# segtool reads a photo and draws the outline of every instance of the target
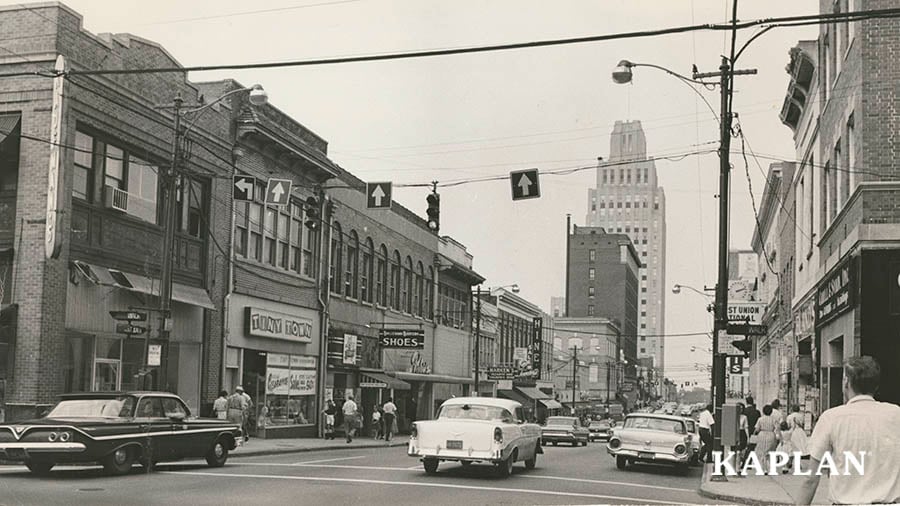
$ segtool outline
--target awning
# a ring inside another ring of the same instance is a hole
[[[551,397],[538,389],[534,387],[514,387],[515,389],[531,399],[536,400],[551,399]]]
[[[10,114],[8,115],[0,115],[0,144],[11,134],[16,130],[20,120],[20,114]]]
[[[160,290],[160,280],[144,276],[79,261],[73,261],[74,266],[87,278],[96,284],[121,288],[158,297]],[[206,291],[202,288],[173,283],[172,288],[172,300],[209,309],[216,309]]]
[[[557,401],[553,399],[541,399],[540,401],[546,408],[551,409],[561,409],[562,405]]]
[[[503,398],[513,400],[521,404],[526,407],[532,407],[534,404],[534,400],[530,399],[526,396],[514,390],[498,390],[497,395]]]
[[[361,374],[359,386],[362,388],[388,388],[396,390],[410,390],[411,386],[406,382],[386,375],[386,374],[375,372],[365,372]]]
[[[447,375],[431,374],[426,374],[403,372],[398,371],[391,373],[397,378],[409,381],[414,381],[457,384],[474,384],[473,378],[451,376]]]

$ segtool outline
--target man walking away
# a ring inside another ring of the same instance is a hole
[[[701,441],[703,442],[703,446],[701,450],[700,460],[708,463],[712,462],[713,441],[712,432],[712,425],[715,424],[715,419],[711,412],[713,408],[713,404],[708,404],[700,414],[698,421]]]
[[[388,442],[392,441],[393,431],[397,408],[395,404],[393,403],[392,398],[388,398],[387,402],[382,407],[383,412],[384,432],[386,441]]]
[[[344,417],[347,443],[352,442],[352,439],[355,434],[357,423],[357,413],[358,409],[357,405],[354,401],[352,395],[348,395],[344,404],[343,405],[342,410]]]
[[[245,398],[242,394],[243,390],[242,386],[237,386],[234,393],[228,397],[227,404],[227,420],[238,425],[241,429],[243,435],[245,435],[244,418],[247,407],[247,403]]]
[[[225,390],[221,390],[218,398],[214,401],[213,408],[214,415],[216,418],[224,420],[227,419],[228,399],[228,392]]]
[[[819,483],[819,477],[816,472],[825,455],[830,454],[839,473],[832,473],[828,481],[831,502],[838,504],[887,504],[900,502],[900,437],[897,430],[900,425],[900,406],[890,403],[875,401],[873,397],[880,383],[880,366],[871,356],[853,357],[844,364],[843,392],[845,404],[827,410],[821,415],[809,441],[810,462],[813,473],[806,478],[797,503],[807,505],[811,503]],[[848,467],[845,455],[852,454],[857,461],[862,462],[864,452],[864,473],[858,473],[852,465]],[[850,473],[842,474],[849,467]]]
[[[758,438],[755,432],[756,423],[762,415],[756,406],[752,395],[745,398],[747,404],[744,412],[746,415],[748,428],[750,433],[746,450],[743,455],[742,465],[750,453],[755,450]]]
[[[245,403],[242,426],[244,433],[244,441],[249,441],[250,437],[251,419],[253,404],[250,396],[244,390],[240,385],[236,387],[236,392],[244,399]]]

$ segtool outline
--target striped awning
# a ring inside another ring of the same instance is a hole
[[[360,381],[359,386],[362,388],[387,388],[397,390],[410,390],[411,388],[410,384],[406,382],[379,372],[364,372],[360,374]]]

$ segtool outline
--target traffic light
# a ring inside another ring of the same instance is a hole
[[[426,199],[428,204],[427,213],[428,225],[430,229],[436,233],[439,231],[440,200],[440,195],[435,192],[431,192]]]
[[[317,230],[321,221],[319,207],[319,200],[314,196],[309,196],[306,200],[305,205],[306,217],[305,226],[311,230]]]
[[[752,341],[748,338],[742,340],[734,341],[731,344],[740,351],[744,352],[745,356],[749,356],[749,354],[752,348]]]

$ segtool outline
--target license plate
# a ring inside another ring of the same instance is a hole
[[[649,459],[653,459],[655,458],[655,454],[651,452],[639,452],[638,455],[639,458]]]
[[[446,443],[446,448],[449,449],[455,449],[459,450],[463,448],[463,442],[460,440],[447,440]]]

